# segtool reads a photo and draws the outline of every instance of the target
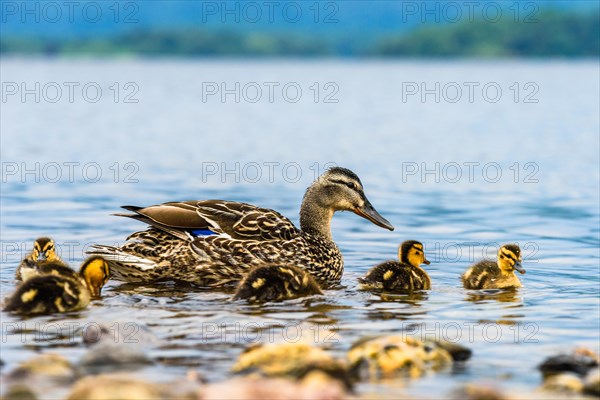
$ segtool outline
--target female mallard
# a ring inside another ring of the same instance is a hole
[[[364,194],[362,184],[358,176],[348,169],[336,167],[324,173],[306,190],[300,211],[300,230],[278,212],[244,203],[216,200],[175,202],[143,208],[127,206],[123,207],[135,214],[121,214],[152,225],[150,229],[132,234],[122,247],[96,245],[91,253],[108,259],[114,277],[121,280],[146,282],[168,279],[186,281],[205,286],[218,286],[239,282],[249,270],[262,265],[290,265],[301,266],[310,273],[321,283],[329,283],[341,280],[343,268],[342,254],[331,238],[330,223],[335,211],[352,211],[379,226],[392,230],[393,226],[376,211]]]
[[[58,263],[65,265],[56,252],[54,242],[51,238],[45,237],[40,237],[34,241],[33,249],[22,261],[19,265],[16,270],[15,278],[18,280],[25,280],[34,274],[37,267],[47,263]]]
[[[520,287],[523,285],[514,273],[515,270],[522,274],[526,272],[522,267],[521,251],[518,245],[514,244],[508,244],[502,246],[498,251],[497,262],[489,260],[484,260],[470,267],[461,277],[463,284],[466,289],[496,289]]]
[[[318,294],[322,294],[320,287],[311,274],[300,268],[289,266],[271,266],[267,265],[258,267],[254,269],[246,276],[237,289],[234,300],[246,299],[246,300],[259,302],[272,301],[277,301],[313,295]]]
[[[429,276],[419,265],[424,264],[431,264],[425,257],[423,244],[417,241],[411,240],[402,243],[399,248],[398,253],[399,262],[395,261],[390,261],[384,262],[372,268],[364,278],[359,278],[362,287],[366,289],[374,288],[390,291],[423,290],[427,290],[431,289],[431,282]]]
[[[37,274],[23,282],[9,299],[4,310],[21,314],[45,314],[74,311],[85,308],[89,304],[91,297],[99,297],[102,288],[109,278],[109,267],[105,260],[96,256],[85,260],[78,273],[62,263],[46,263],[37,269]]]

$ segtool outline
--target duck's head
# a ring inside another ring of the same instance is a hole
[[[309,213],[313,212],[317,209],[324,210],[328,213],[329,221],[334,212],[339,211],[351,211],[379,226],[390,230],[394,230],[393,226],[377,212],[365,195],[362,184],[358,176],[353,172],[345,168],[335,167],[330,169],[323,174],[308,188],[304,200],[304,205],[311,210],[305,210],[301,211],[301,225],[311,219]]]
[[[400,262],[408,264],[418,268],[422,264],[430,265],[430,261],[425,258],[424,248],[422,243],[414,240],[408,240],[401,244],[398,250],[398,257]]]
[[[36,239],[33,246],[33,250],[31,258],[34,261],[44,260],[53,261],[59,258],[56,252],[54,241],[50,238],[46,237],[41,237]]]
[[[80,272],[81,277],[83,278],[89,290],[92,297],[99,297],[101,293],[101,290],[108,280],[110,275],[109,265],[105,259],[99,256],[93,256],[84,261],[81,267]]]
[[[518,245],[514,244],[506,244],[501,247],[498,251],[498,265],[504,273],[511,273],[515,271],[515,270],[522,274],[526,272],[523,268],[521,263],[522,261],[521,251]]]

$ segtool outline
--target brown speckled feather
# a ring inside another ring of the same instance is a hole
[[[491,283],[501,277],[501,273],[500,269],[495,261],[487,260],[483,260],[474,265],[462,275],[462,278],[465,288],[470,289],[484,289],[489,287]]]
[[[368,287],[378,288],[391,291],[429,290],[431,287],[429,276],[420,268],[416,268],[407,264],[394,261],[387,261],[376,266],[371,269],[364,278],[359,279],[360,283]]]
[[[381,227],[393,230],[393,226],[376,211],[364,194],[360,180],[352,171],[336,166],[324,173],[306,191],[300,211],[300,229],[296,228],[291,221],[276,211],[244,203],[219,200],[172,202],[143,208],[130,206],[123,207],[134,214],[120,214],[149,224],[151,228],[145,231],[132,234],[126,243],[120,247],[97,245],[88,253],[104,257],[109,263],[114,278],[126,281],[146,282],[160,280],[181,280],[204,286],[219,286],[238,283],[252,268],[268,265],[296,266],[308,271],[321,284],[331,284],[340,280],[343,272],[343,259],[339,249],[331,238],[330,223],[334,213],[341,210],[352,211]]]
[[[277,301],[318,294],[322,294],[321,289],[310,273],[300,268],[289,266],[281,266],[273,265],[259,267],[250,271],[238,287],[234,299],[237,300],[244,299],[250,301],[264,302],[265,301]]]

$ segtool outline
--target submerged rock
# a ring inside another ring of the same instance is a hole
[[[47,379],[66,383],[74,381],[78,374],[77,368],[64,357],[57,354],[48,353],[34,357],[19,364],[7,377],[11,380],[25,380],[29,381],[37,379]]]
[[[571,372],[584,377],[591,369],[598,367],[600,359],[597,353],[589,349],[583,348],[579,348],[568,354],[560,354],[547,359],[538,367],[544,376],[545,377],[565,372]]]
[[[584,385],[581,379],[576,375],[572,373],[562,373],[550,376],[544,381],[542,386],[542,390],[553,392],[561,392],[567,394],[571,394],[582,393]]]
[[[83,341],[89,348],[79,361],[79,365],[85,374],[95,374],[111,372],[118,370],[130,370],[137,369],[153,363],[146,354],[146,348],[159,341],[152,334],[138,324],[128,323],[113,323],[110,327],[104,324],[97,324],[93,329],[89,328],[82,331]]]
[[[261,399],[278,400],[342,400],[348,398],[346,389],[342,383],[334,380],[320,371],[313,371],[299,381],[293,381],[282,378],[272,378],[250,377],[236,378],[216,384],[209,385],[202,389],[200,397],[201,400],[219,400],[224,399],[247,400]]]
[[[152,362],[140,348],[105,342],[99,342],[93,346],[89,351],[85,353],[79,361],[80,368],[87,374],[95,374],[105,372],[113,372],[116,370],[129,370],[138,369],[147,365],[152,364]]]
[[[455,360],[464,361],[470,357],[471,351],[461,346],[450,343],[441,343],[430,341],[425,342],[412,337],[399,335],[381,337],[359,341],[351,348],[347,354],[350,369],[355,377],[362,379],[380,379],[393,377],[399,375],[415,378],[419,377],[430,371],[439,371],[452,366]]]
[[[50,353],[37,355],[20,363],[11,371],[3,377],[1,384],[4,393],[1,399],[34,399],[39,396],[43,397],[49,391],[54,391],[60,388],[66,389],[71,383],[75,381],[80,374],[79,369],[64,357],[58,354]]]
[[[113,400],[154,399],[168,399],[168,395],[165,390],[161,386],[124,376],[112,375],[98,375],[85,377],[77,382],[73,387],[67,399],[70,400]]]
[[[2,397],[3,400],[37,400],[37,397],[34,391],[26,385],[18,383],[20,384],[15,384],[10,386],[6,392]]]
[[[600,397],[600,368],[596,368],[590,371],[589,371],[584,380],[584,385],[583,392],[586,394],[592,395]]]
[[[156,400],[194,400],[198,398],[198,387],[191,385],[186,385],[191,382],[175,382],[163,384],[158,384],[146,381],[124,374],[101,374],[103,375],[89,376],[85,377],[76,382],[66,400],[137,400],[141,399]]]
[[[232,372],[242,374],[252,374],[264,377],[281,377],[292,378],[299,381],[318,376],[322,379],[341,382],[346,388],[350,389],[352,385],[345,364],[341,361],[336,359],[320,348],[304,343],[284,343],[280,344],[255,345],[250,347],[240,355],[236,363],[232,368]],[[318,371],[320,374],[315,375]]]
[[[542,373],[544,381],[542,385],[542,390],[549,392],[569,394],[585,394],[600,397],[600,370],[598,367],[600,359],[599,355],[590,349],[584,348],[579,348],[568,354],[561,354],[548,358],[538,367]]]
[[[481,384],[468,384],[453,392],[450,399],[457,400],[507,400],[511,399],[507,395],[497,388],[492,386]]]

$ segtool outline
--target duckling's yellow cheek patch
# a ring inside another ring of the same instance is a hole
[[[262,278],[258,278],[252,283],[252,287],[255,289],[259,289],[261,287],[265,284],[265,280]]]
[[[36,289],[32,289],[27,291],[21,295],[21,300],[24,304],[25,303],[29,302],[34,299],[38,292],[38,290]]]
[[[385,280],[388,280],[392,278],[393,274],[393,271],[391,270],[386,271],[383,275],[383,279]]]

